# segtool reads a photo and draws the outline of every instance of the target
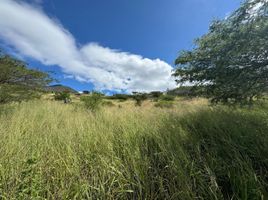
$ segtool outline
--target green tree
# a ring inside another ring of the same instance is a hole
[[[69,92],[68,91],[65,91],[61,92],[56,92],[54,96],[54,99],[58,101],[64,101],[64,103],[67,103],[71,101],[71,97]]]
[[[132,98],[136,101],[135,104],[137,106],[141,106],[143,102],[144,101],[148,98],[147,94],[143,93],[133,93],[133,94]]]
[[[251,104],[256,99],[262,97],[268,86],[268,8],[268,2],[265,0],[248,0],[242,4],[240,8],[234,12],[231,16],[223,20],[214,21],[211,25],[208,33],[202,37],[196,40],[196,46],[193,50],[181,52],[175,63],[178,67],[173,75],[177,77],[177,81],[179,84],[190,82],[196,86],[192,88],[198,88],[202,93],[211,98],[212,102],[219,103],[217,102],[230,103]]]
[[[38,70],[28,68],[27,64],[8,55],[1,53],[0,56],[0,103],[6,103],[12,101],[21,101],[26,100],[37,97],[38,95],[47,84],[52,81],[49,74],[42,72]]]

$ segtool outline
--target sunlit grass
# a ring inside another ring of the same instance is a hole
[[[91,113],[78,104],[66,105],[62,103],[50,101],[36,101],[1,107],[0,124],[0,194],[2,199],[196,199],[257,199],[267,197],[268,161],[268,119],[267,108],[256,108],[252,110],[233,109],[221,107],[212,108],[208,106],[206,100],[177,100],[173,109],[163,109],[154,107],[154,103],[149,101],[144,102],[142,107],[135,107],[133,101],[115,102],[116,106],[103,108],[99,112]]]

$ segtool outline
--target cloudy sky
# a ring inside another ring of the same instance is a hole
[[[25,60],[31,66],[46,71],[55,71],[54,76],[62,83],[78,90],[90,90],[111,91],[122,92],[164,90],[175,87],[175,83],[171,75],[174,66],[173,63],[180,50],[193,48],[193,39],[207,32],[210,21],[216,18],[223,18],[239,6],[240,0],[120,0],[16,0],[0,0],[0,48]]]

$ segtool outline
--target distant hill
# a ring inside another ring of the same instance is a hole
[[[62,92],[66,91],[72,93],[78,93],[78,92],[70,87],[59,84],[55,85],[53,85],[45,87],[45,88],[44,90],[48,92]]]
[[[167,91],[168,96],[169,95],[180,96],[189,96],[193,94],[192,90],[191,92],[192,87],[190,86],[182,86],[177,88],[176,88],[172,90]]]

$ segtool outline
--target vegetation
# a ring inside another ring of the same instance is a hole
[[[254,100],[264,96],[267,91],[268,69],[267,33],[268,27],[267,0],[249,0],[227,19],[213,23],[208,34],[197,40],[197,47],[191,51],[182,52],[176,61],[178,68],[174,74],[178,78],[177,83],[192,82],[193,86],[184,86],[167,92],[167,94],[157,91],[149,93],[117,94],[107,98],[102,93],[85,91],[80,95],[70,88],[60,85],[45,87],[51,80],[47,73],[29,69],[26,64],[7,55],[0,55],[0,199],[18,200],[23,199],[144,199],[152,200],[173,199],[189,200],[196,199],[268,200],[268,104],[263,100],[250,109],[243,107],[220,105],[209,106],[207,98],[194,98],[188,99],[176,97],[180,95],[194,97],[198,96],[209,97],[214,103],[252,104]],[[56,94],[44,94],[42,99],[31,100],[35,97],[39,96],[44,89]],[[68,101],[72,94],[73,104],[65,104],[52,99]],[[253,15],[251,10],[258,3],[264,3],[253,11],[258,13]]]
[[[159,91],[153,91],[149,93],[149,96],[155,100],[157,100],[161,97],[163,93]]]
[[[168,101],[162,100],[158,102],[155,104],[155,107],[166,108],[171,108],[175,105],[174,104],[172,101]]]
[[[91,92],[93,93],[89,96],[83,96],[80,98],[86,108],[87,109],[94,112],[98,111],[101,107],[103,100],[102,96],[104,96],[100,93],[96,92]]]
[[[199,92],[200,90],[202,91],[201,88],[197,88],[196,86],[180,86],[174,89],[170,90],[167,91],[167,95],[177,96],[184,97],[195,97],[202,96],[202,92]]]
[[[70,87],[59,84],[55,84],[57,85],[51,85],[44,88],[45,91],[47,92],[51,92],[55,93],[60,92],[67,92],[71,94],[78,94],[78,92]]]
[[[147,94],[143,93],[134,93],[132,96],[132,97],[135,101],[136,102],[135,105],[137,106],[141,106],[143,102],[144,101],[148,98]]]
[[[108,100],[104,101],[103,100],[102,105],[105,106],[112,107],[116,105],[111,101],[106,101]]]
[[[171,95],[163,95],[159,98],[163,101],[174,101],[175,100],[175,96]]]
[[[27,65],[23,62],[12,57],[2,53],[0,56],[0,103],[7,103],[13,101],[20,101],[32,99],[39,96],[39,94],[44,86],[48,84],[51,80],[48,74],[37,70],[27,68]]]
[[[106,98],[111,99],[122,101],[121,102],[128,100],[130,97],[130,95],[124,94],[115,94],[112,96]]]
[[[62,101],[67,102],[71,100],[70,93],[66,91],[62,91],[64,92],[56,92],[54,96],[54,99],[58,101]]]
[[[211,26],[208,34],[196,40],[196,48],[191,51],[185,51],[180,54],[176,61],[178,67],[174,75],[178,78],[177,83],[191,82],[196,85],[202,87],[197,89],[203,89],[202,93],[208,97],[212,98],[212,102],[218,103],[219,102],[227,103],[252,104],[254,100],[262,97],[268,88],[268,80],[267,76],[268,72],[267,64],[268,53],[266,50],[268,47],[268,38],[267,34],[268,26],[268,17],[267,12],[268,2],[263,0],[248,1],[248,0],[236,11],[227,19],[214,21]]]
[[[0,115],[0,193],[2,199],[184,199],[267,199],[268,180],[268,163],[267,159],[268,149],[268,107],[256,108],[249,110],[239,109],[235,110],[220,106],[212,107],[191,103],[186,106],[180,101],[171,111],[163,109],[129,106],[122,109],[115,107],[103,108],[103,112],[98,112],[94,114],[72,104],[63,104],[56,101],[39,101],[23,103],[18,105],[5,105],[5,112]]]

